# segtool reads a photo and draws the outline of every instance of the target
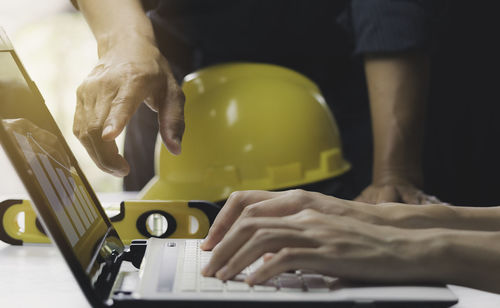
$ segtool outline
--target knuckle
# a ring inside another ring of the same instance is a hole
[[[304,223],[314,223],[318,222],[318,218],[322,217],[321,216],[317,211],[308,208],[303,210],[299,213],[299,220]]]
[[[124,62],[119,64],[115,67],[117,72],[118,72],[128,79],[129,78],[139,72],[139,66],[136,64],[132,62]]]
[[[309,195],[307,191],[300,189],[294,189],[289,192],[290,196],[290,198],[292,198],[296,201],[300,202],[304,202],[308,200],[309,199]]]
[[[326,254],[333,255],[340,257],[347,255],[351,252],[354,245],[353,243],[346,241],[334,240],[329,243],[329,244],[325,246],[320,248],[321,252]]]
[[[128,63],[121,65],[120,70],[125,78],[128,82],[140,84],[148,83],[155,80],[157,76],[158,77],[163,76],[159,72],[159,67],[155,66],[145,66],[135,63]]]
[[[99,83],[99,85],[103,86],[104,88],[109,89],[116,85],[116,78],[113,77],[115,76],[109,76],[111,75],[107,74],[99,78],[95,78],[97,79],[95,81]]]
[[[296,251],[292,248],[286,247],[282,249],[281,249],[279,253],[279,257],[281,262],[290,262],[296,259],[297,255]]]
[[[331,243],[327,243],[329,244],[324,244],[321,246],[317,248],[317,250],[318,254],[328,256],[334,257],[338,257],[338,252],[335,246],[335,244]]]
[[[228,199],[229,200],[233,202],[238,203],[242,201],[243,200],[244,192],[242,191],[235,191],[231,193]]]
[[[243,218],[240,224],[239,225],[239,232],[245,232],[243,233],[252,232],[254,229],[255,231],[255,224],[253,219]]]
[[[129,74],[128,77],[131,82],[139,84],[143,84],[147,82],[151,79],[152,76],[148,73],[140,71],[139,72],[135,71],[134,72]]]
[[[98,91],[102,93],[109,93],[116,90],[117,86],[116,79],[114,76],[104,75],[106,76],[95,77],[90,81],[90,85],[94,91]]]
[[[254,205],[250,205],[250,206],[245,207],[242,212],[242,216],[245,217],[254,217],[258,216],[259,209],[258,206]]]
[[[302,209],[301,213],[304,217],[313,218],[317,216],[318,214],[318,212],[317,211],[313,209],[308,208],[303,210]]]
[[[264,241],[268,241],[272,239],[274,236],[274,232],[268,229],[260,229],[256,231],[253,237],[254,237],[254,239],[260,242]]]
[[[291,195],[296,196],[300,196],[304,194],[305,192],[304,190],[300,189],[293,189],[288,191]]]
[[[330,236],[329,232],[327,232],[327,230],[320,228],[312,228],[304,231],[304,235],[311,238],[329,238]]]
[[[351,251],[353,247],[353,244],[349,242],[345,241],[340,241],[336,243],[335,248],[336,252],[340,255],[344,255]]]
[[[106,78],[95,76],[88,76],[79,86],[77,89],[76,94],[77,92],[77,97],[81,99],[85,99],[86,97],[90,96],[91,93],[97,91],[100,87],[105,86],[106,86],[112,81],[108,79],[110,78]]]
[[[129,101],[128,97],[126,96],[118,96],[114,98],[112,102],[112,105],[117,106],[122,105],[126,105]]]

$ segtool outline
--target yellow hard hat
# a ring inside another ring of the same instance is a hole
[[[186,129],[182,144],[182,153],[178,156],[171,155],[160,141],[159,159],[156,163],[156,176],[146,185],[141,194],[142,199],[191,200],[197,199],[215,202],[225,200],[232,191],[253,189],[274,190],[300,186],[338,176],[350,169],[350,164],[343,159],[339,133],[334,117],[327,106],[319,89],[312,81],[297,72],[276,65],[247,63],[229,63],[206,68],[186,76],[183,85],[183,90],[186,96],[185,115]]]

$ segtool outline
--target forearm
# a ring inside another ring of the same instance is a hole
[[[500,232],[486,232],[430,229],[425,231],[427,240],[422,241],[421,264],[417,264],[417,267],[423,265],[427,268],[429,277],[433,281],[451,284],[461,285],[492,292],[500,293],[500,277],[496,274],[500,266]]]
[[[382,204],[379,208],[379,217],[388,224],[402,228],[444,228],[466,230],[491,231],[500,231],[500,207],[488,207],[484,208],[470,207],[460,207],[442,204],[420,205],[406,205],[395,203]]]
[[[422,52],[414,52],[405,54],[391,55],[365,55],[365,68],[371,111],[374,143],[373,184],[397,184],[408,182],[418,187],[422,185],[421,157],[425,108],[428,90],[429,66],[428,56]]]
[[[98,52],[100,57],[103,54],[120,40],[138,39],[145,39],[154,44],[155,41],[153,29],[149,18],[146,16],[139,0],[77,0],[78,5],[89,25],[95,37],[98,44]]]

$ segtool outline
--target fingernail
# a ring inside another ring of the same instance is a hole
[[[182,149],[181,142],[181,140],[179,139],[174,139],[174,141],[177,145],[178,147],[177,154],[180,154]]]
[[[201,270],[201,274],[204,276],[208,276],[209,271],[209,267],[208,265],[206,266]]]
[[[255,274],[250,274],[245,280],[246,283],[252,286],[253,285],[255,284]]]
[[[216,272],[218,273],[215,274],[216,278],[217,278],[221,280],[225,280],[228,278],[226,277],[228,273],[228,268],[229,267],[225,266],[223,268]]]
[[[207,235],[201,244],[204,248],[205,247],[210,243],[210,238],[211,238],[210,234],[210,230],[209,230]]]
[[[113,129],[112,125],[109,125],[105,127],[102,133],[103,136],[108,134],[111,133],[111,132]]]
[[[126,169],[119,169],[115,171],[115,174],[120,177],[123,177],[127,175],[128,173]]]
[[[262,258],[264,262],[267,262],[273,258],[274,254],[272,253],[268,253],[264,254]]]

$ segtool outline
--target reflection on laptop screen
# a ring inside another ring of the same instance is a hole
[[[110,222],[103,215],[102,209],[59,130],[32,81],[27,76],[18,59],[5,37],[0,33],[0,131],[2,144],[29,192],[32,199],[47,228],[67,259],[77,260],[85,274],[92,276],[98,269],[99,265],[94,265],[95,258],[103,253],[96,253],[112,229]],[[118,239],[117,247],[122,246]]]
[[[97,213],[96,207],[90,198],[75,168],[66,163],[60,161],[52,154],[53,150],[44,148],[36,138],[32,132],[28,132],[24,135],[14,130],[13,132],[16,141],[42,190],[45,197],[50,208],[55,215],[67,238],[74,250],[77,257],[82,264],[89,264],[91,256],[87,251],[89,247],[95,246],[96,241],[100,239],[99,235],[106,231],[107,227]],[[4,125],[9,131],[13,125],[9,124],[5,125],[10,120],[4,120]],[[24,120],[17,119],[13,121],[19,122]]]

